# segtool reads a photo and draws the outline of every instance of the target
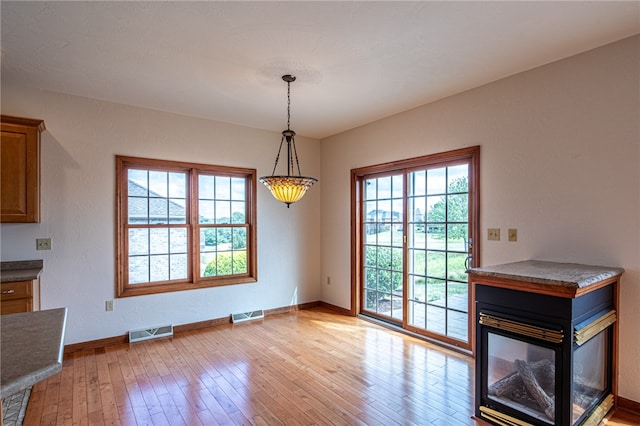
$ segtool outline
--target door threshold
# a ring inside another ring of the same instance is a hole
[[[448,350],[473,358],[473,355],[471,351],[442,341],[407,330],[394,323],[362,313],[360,313],[356,316],[361,319],[378,325],[386,328],[415,338]]]

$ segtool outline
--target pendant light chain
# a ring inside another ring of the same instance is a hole
[[[291,104],[290,97],[290,86],[291,82],[289,81],[287,81],[287,88],[288,86],[287,93],[287,105],[288,103],[287,112],[287,130],[290,130],[290,102]]]

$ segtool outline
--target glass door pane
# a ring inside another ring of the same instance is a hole
[[[363,294],[363,311],[394,320],[402,321],[403,311],[403,200],[404,187],[402,174],[368,179],[364,180],[363,215],[363,234],[364,238],[363,251],[364,255]]]
[[[469,165],[465,164],[446,167],[425,168],[408,174],[407,215],[408,231],[408,325],[430,332],[466,342],[468,338],[468,286],[465,262],[468,256],[469,242]]]

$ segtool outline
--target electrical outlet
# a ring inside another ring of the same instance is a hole
[[[36,239],[36,249],[39,250],[51,250],[51,239],[49,238],[43,238],[41,239]]]
[[[498,228],[488,228],[488,234],[487,239],[490,240],[495,241],[499,241],[500,239],[500,229]]]
[[[105,311],[113,311],[113,300],[107,300],[105,303]]]
[[[513,228],[510,228],[508,231],[508,241],[512,242],[516,242],[517,240],[517,229]]]

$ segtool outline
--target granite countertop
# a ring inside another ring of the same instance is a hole
[[[0,400],[27,388],[61,371],[64,346],[63,347],[67,312],[67,307],[40,311],[4,315],[0,316],[0,343],[2,350],[0,354]]]
[[[519,262],[484,267],[470,268],[468,272],[472,275],[507,279],[559,286],[577,289],[587,287],[607,279],[620,275],[624,272],[624,268],[596,266],[568,263],[562,263],[534,260],[528,260]]]
[[[25,261],[14,261],[0,262],[0,283],[20,281],[28,281],[37,279],[43,268],[43,260],[27,260]]]

